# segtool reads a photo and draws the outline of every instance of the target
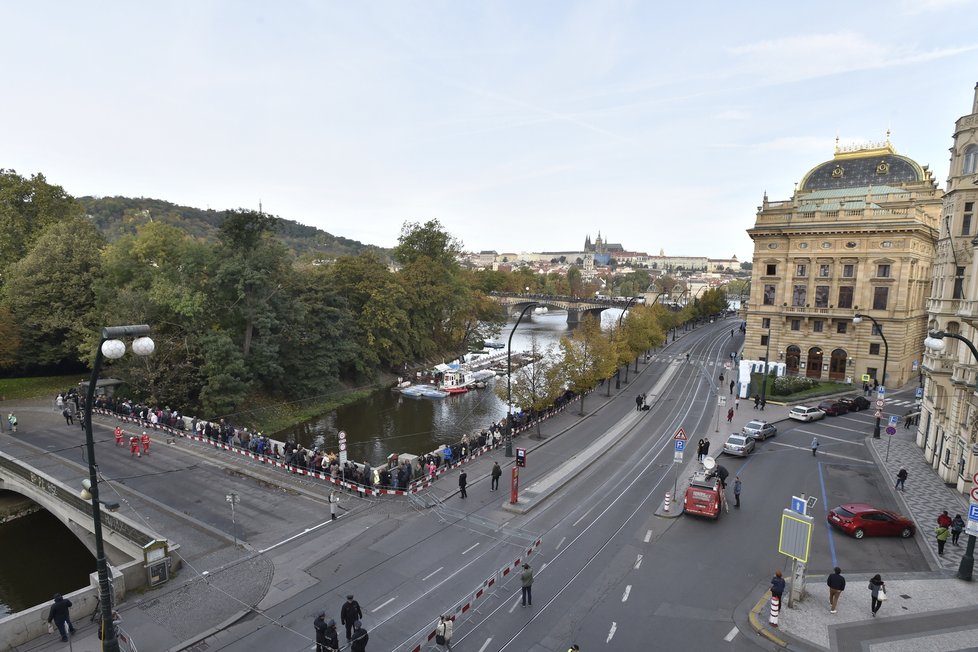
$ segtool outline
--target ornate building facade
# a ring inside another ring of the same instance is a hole
[[[971,113],[960,118],[955,125],[948,177],[934,267],[934,283],[928,307],[929,329],[958,334],[974,342],[978,342],[978,271],[974,256],[978,247],[978,223],[975,219],[975,208],[978,204],[978,86],[976,86]],[[975,406],[976,361],[967,345],[955,339],[944,338],[945,349],[938,353],[927,350],[923,358],[924,396],[916,443],[924,450],[925,456],[945,482],[956,485],[958,490],[967,493],[972,487],[971,476],[978,471],[978,453],[975,449],[978,421]]]
[[[745,359],[783,361],[788,372],[822,380],[851,381],[859,385],[864,374],[884,385],[899,387],[917,372],[927,325],[926,309],[943,196],[927,167],[896,153],[888,138],[884,143],[849,148],[837,147],[833,158],[809,170],[788,201],[769,202],[766,193],[752,229],[747,230],[754,243],[751,295],[747,309],[747,337],[744,348]],[[882,338],[872,322],[852,323],[856,314],[870,315],[881,324]]]

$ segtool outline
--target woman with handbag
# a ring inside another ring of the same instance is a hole
[[[436,628],[436,644],[446,646],[448,651],[452,651],[451,640],[453,632],[453,621],[450,617],[442,615],[440,618],[439,624]]]
[[[875,617],[879,609],[882,605],[882,602],[886,600],[885,584],[878,573],[871,578],[868,588],[871,592],[872,600],[871,609],[872,607],[872,616]]]

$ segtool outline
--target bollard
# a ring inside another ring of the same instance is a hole
[[[778,628],[778,624],[780,609],[780,600],[779,596],[772,596],[771,600],[770,617],[770,623],[773,627]]]
[[[668,492],[665,494],[664,507],[664,512],[669,512],[670,510],[671,494],[672,493]]]

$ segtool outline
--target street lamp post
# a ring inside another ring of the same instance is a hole
[[[125,354],[126,346],[118,337],[135,337],[132,346],[133,351],[139,355],[150,355],[155,347],[153,340],[147,336],[151,328],[147,325],[124,326],[103,328],[86,395],[84,424],[89,471],[88,485],[85,490],[91,495],[97,569],[101,610],[100,630],[102,634],[102,652],[118,652],[119,646],[116,629],[112,619],[112,591],[103,542],[100,507],[102,503],[99,497],[98,484],[98,473],[95,457],[94,441],[91,421],[98,378],[104,358],[115,359],[121,358]]]
[[[871,316],[857,313],[852,320],[854,324],[859,324],[864,319],[869,319],[874,325],[884,344],[884,360],[881,386],[885,389],[886,383],[888,356],[888,343],[883,333],[882,326],[878,323],[876,319]],[[881,431],[881,417],[877,416],[875,422],[873,437],[879,440]]]
[[[763,406],[766,400],[766,387],[768,379],[769,367],[768,369],[770,353],[771,329],[770,322],[769,320],[766,348],[764,370],[764,375],[762,380],[761,397],[761,405]]]
[[[507,424],[505,438],[505,457],[513,457],[512,438],[512,412],[511,389],[511,346],[512,338],[520,322],[528,310],[537,306],[538,302],[531,302],[524,307],[512,329],[508,339],[507,354]]]
[[[626,304],[618,320],[618,329],[620,330],[622,326],[622,321],[628,309],[638,297],[631,297]],[[621,384],[621,368],[619,364],[616,371],[616,384],[615,389],[619,391]],[[628,369],[628,364],[625,365],[626,373],[625,381],[626,385],[628,381],[627,377]]]
[[[929,332],[929,337],[924,340],[925,347],[935,352],[941,352],[945,347],[944,338],[952,338],[964,342],[971,351],[976,361],[978,361],[978,351],[972,342],[959,334],[940,331]],[[973,579],[974,556],[976,536],[969,533],[968,545],[959,565],[957,578],[969,582]],[[975,391],[978,391],[978,381],[976,381]]]

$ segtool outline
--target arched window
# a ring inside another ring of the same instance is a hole
[[[811,347],[808,352],[806,368],[806,376],[811,378],[820,379],[822,374],[822,368],[823,352],[821,348],[817,347]]]
[[[964,150],[962,174],[974,174],[978,169],[978,145],[970,145]]]
[[[787,349],[785,358],[787,373],[792,374],[798,374],[801,352],[800,348],[796,345],[790,345]]]
[[[836,349],[831,352],[829,377],[833,380],[841,380],[845,378],[846,374],[846,368],[848,356],[847,353],[844,349]]]

